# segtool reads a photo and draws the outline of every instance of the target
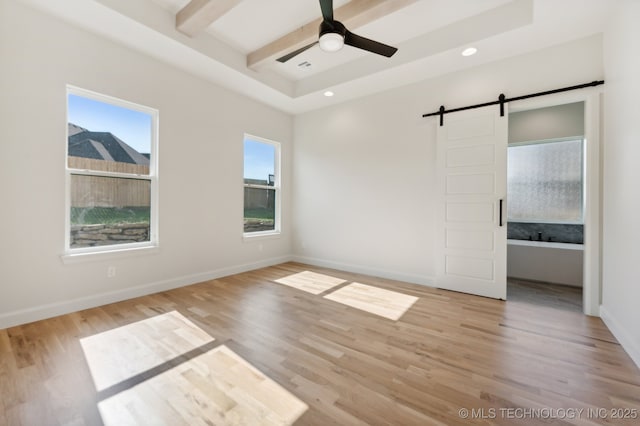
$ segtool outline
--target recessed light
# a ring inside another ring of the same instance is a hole
[[[476,52],[477,54],[477,48],[473,47],[469,47],[464,50],[463,50],[461,54],[466,57],[474,55]]]
[[[324,96],[329,97],[330,97],[334,96],[334,92],[330,91],[325,91],[324,94]]]

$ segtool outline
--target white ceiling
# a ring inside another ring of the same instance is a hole
[[[325,53],[315,46],[284,64],[275,61],[255,71],[246,67],[246,55],[319,17],[320,8],[317,0],[244,0],[194,38],[189,38],[175,30],[175,14],[187,4],[189,0],[81,0],[21,0],[48,12],[110,38],[290,113],[298,113],[466,68],[585,37],[601,32],[612,0],[420,0],[406,7],[352,31],[360,35],[398,47],[398,53],[393,58],[386,58],[347,46],[337,53]],[[480,49],[476,56],[464,58],[459,53],[470,44]],[[322,94],[328,88],[337,94],[332,98],[325,98]],[[334,0],[335,9],[345,4],[348,0]],[[303,60],[311,63],[311,67],[298,67]]]

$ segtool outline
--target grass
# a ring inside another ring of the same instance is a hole
[[[275,213],[274,209],[258,208],[251,209],[244,209],[244,218],[247,220],[256,219],[271,220],[273,221],[275,217]]]
[[[134,223],[150,223],[150,207],[127,207],[119,208],[97,207],[83,208],[85,207],[71,207],[71,225],[101,224]]]

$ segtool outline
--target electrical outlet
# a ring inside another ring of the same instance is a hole
[[[114,266],[109,266],[107,269],[107,276],[108,278],[112,278],[116,276],[116,267]]]

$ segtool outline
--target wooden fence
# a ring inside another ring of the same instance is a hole
[[[145,179],[135,179],[77,175],[72,174],[71,197],[71,206],[83,208],[96,207],[114,207],[118,208],[150,206],[150,181]],[[104,171],[145,175],[149,175],[149,166],[69,156],[68,161],[69,167],[73,169],[99,171]],[[251,209],[273,209],[275,201],[275,190],[271,189],[245,188],[244,195],[244,207]],[[267,181],[255,181],[262,184]]]
[[[244,205],[245,209],[273,209],[275,204],[275,190],[271,189],[268,190],[256,188],[251,188],[245,187],[244,192]]]
[[[84,208],[91,207],[138,207],[150,205],[150,181],[145,179],[135,179],[77,175],[72,174],[71,189],[71,206]],[[69,156],[68,161],[69,167],[82,170],[105,171],[145,175],[149,175],[149,166]]]

